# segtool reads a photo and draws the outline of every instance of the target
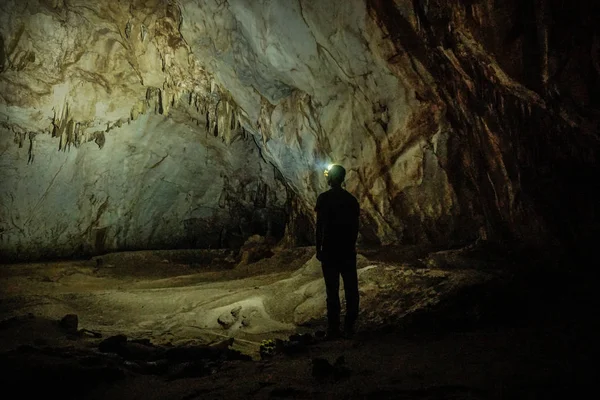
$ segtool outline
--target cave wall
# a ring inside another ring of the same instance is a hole
[[[187,125],[155,115],[147,115],[107,134],[102,148],[91,142],[65,151],[57,151],[56,142],[48,134],[35,137],[34,162],[28,163],[28,139],[21,148],[5,133],[0,144],[3,154],[1,166],[3,184],[2,197],[4,226],[1,233],[3,257],[12,260],[81,256],[117,250],[240,246],[250,234],[282,236],[285,223],[286,188],[275,180],[273,167],[259,160],[258,150],[251,138],[241,139],[230,145],[204,133],[195,125]]]
[[[598,135],[600,78],[598,41],[600,37],[598,4],[590,2],[575,3],[559,0],[542,0],[495,2],[491,1],[446,1],[412,2],[417,23],[408,26],[406,18],[387,1],[369,2],[371,13],[390,34],[397,49],[408,48],[436,79],[437,85],[431,88],[430,99],[444,103],[445,116],[453,130],[448,150],[453,156],[448,171],[462,207],[473,205],[475,213],[483,217],[485,236],[498,241],[515,241],[556,249],[589,252],[598,232],[597,202],[594,194],[599,189],[597,156],[600,142]]]
[[[364,1],[234,1],[224,2],[182,1],[182,34],[196,55],[230,93],[244,115],[244,127],[259,137],[265,157],[279,169],[288,184],[300,197],[297,205],[304,214],[314,219],[312,211],[318,194],[327,189],[323,171],[328,162],[342,163],[347,168],[347,189],[358,197],[362,208],[361,238],[364,242],[387,244],[402,242],[443,241],[454,231],[459,211],[455,192],[444,169],[449,129],[443,115],[443,109],[421,97],[420,93],[435,81],[420,66],[402,71],[392,69],[386,57],[391,44],[369,13]],[[397,61],[411,66],[411,55],[403,54]]]
[[[309,216],[317,194],[325,188],[320,172],[324,162],[341,162],[349,171],[346,187],[359,198],[362,209],[361,240],[379,243],[456,243],[478,239],[546,246],[584,242],[594,236],[597,210],[593,195],[596,188],[598,137],[598,53],[598,6],[554,0],[506,1],[393,1],[389,0],[347,1],[230,1],[224,2],[181,1],[183,13],[182,33],[195,53],[229,92],[247,117],[245,127],[260,137],[265,156],[278,167],[290,186],[301,196],[300,208]]]
[[[178,33],[176,8],[165,2],[116,3],[112,2],[15,2],[2,2],[0,30],[3,40],[0,117],[0,258],[4,261],[79,256],[129,249],[209,247],[238,247],[252,233],[282,237],[286,221],[287,189],[276,176],[276,170],[263,159],[253,137],[244,131],[228,103],[228,98],[191,58]]]
[[[239,225],[239,206],[225,206],[217,199],[238,197],[239,182],[251,182],[252,193],[270,193],[268,202],[243,202],[244,222],[257,206],[262,214],[287,223],[286,244],[310,243],[316,197],[326,186],[322,171],[329,162],[342,163],[348,171],[346,187],[361,201],[361,243],[463,243],[477,238],[548,245],[590,241],[598,221],[593,193],[597,186],[599,52],[598,6],[554,0],[505,1],[311,0],[147,1],[32,0],[2,2],[0,28],[0,111],[2,135],[0,249],[55,248],[58,255],[80,248],[95,249],[93,231],[107,229],[106,249],[210,244],[200,234],[226,217],[227,232]],[[142,207],[125,215],[116,211],[129,208],[133,194],[114,195],[97,223],[95,217],[109,186],[94,177],[108,165],[118,182],[150,181],[151,193],[170,192],[153,171],[165,167],[165,179],[177,178],[179,194],[148,196],[157,200],[153,215],[170,215],[159,230],[124,228],[145,226],[149,219]],[[52,234],[35,236],[49,214],[69,227],[64,231],[77,232],[56,248]],[[195,196],[195,203],[220,210],[192,218],[193,207],[172,206],[189,191],[215,194]],[[64,204],[87,202],[92,193],[98,203],[53,216],[62,193],[70,193]],[[57,193],[51,203],[43,193],[63,161],[66,168],[51,186]],[[97,190],[73,190],[68,175]],[[194,219],[204,229],[187,230],[183,221]],[[137,153],[141,161],[133,168],[123,168]],[[78,171],[85,164],[92,172],[84,176]],[[183,173],[183,164],[196,173]],[[124,150],[129,143],[136,151]]]

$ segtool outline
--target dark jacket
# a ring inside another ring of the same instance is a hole
[[[359,204],[354,196],[342,188],[333,188],[319,195],[315,209],[317,213],[316,241],[317,251],[317,258],[322,261],[341,259],[352,256],[355,256],[356,252],[355,246],[358,232],[360,209]]]

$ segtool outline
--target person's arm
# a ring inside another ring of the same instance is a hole
[[[315,210],[317,214],[315,242],[316,242],[316,256],[319,261],[323,261],[321,255],[322,255],[323,231],[323,221],[322,199],[320,195],[317,200],[317,204]]]

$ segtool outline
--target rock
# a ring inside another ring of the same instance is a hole
[[[229,361],[253,361],[252,357],[237,350],[230,349],[226,349],[226,360]]]
[[[127,342],[127,337],[121,334],[119,335],[112,336],[105,339],[99,344],[98,348],[100,352],[107,353],[112,353],[119,354],[123,352]]]
[[[242,311],[242,306],[238,306],[231,310],[231,315],[235,318],[237,319],[239,316],[241,309]]]
[[[299,334],[294,334],[289,337],[289,341],[293,342],[297,342],[302,344],[305,345],[311,345],[315,343],[316,343],[315,337],[313,337],[310,333],[306,333],[301,335]]]
[[[266,238],[262,236],[258,235],[253,235],[248,238],[244,244],[244,246],[252,246],[261,245],[266,243]]]
[[[61,327],[66,333],[71,334],[76,334],[78,331],[78,316],[75,314],[67,314],[61,319],[60,324]]]
[[[93,331],[86,329],[80,329],[77,333],[81,336],[85,336],[95,338],[102,338],[102,334],[98,332]]]
[[[218,323],[225,329],[229,329],[233,325],[239,320],[241,309],[242,311],[242,306],[237,306],[229,311],[231,312],[225,312],[218,317]],[[242,323],[243,325],[243,320]]]
[[[197,361],[189,362],[179,365],[176,370],[168,376],[167,380],[172,381],[177,379],[190,378],[194,378],[206,376],[212,374],[216,372],[216,368],[215,364],[205,360],[201,360]]]
[[[166,349],[166,350],[162,356],[163,357],[171,361],[182,362],[204,360],[218,361],[235,360],[249,361],[252,358],[240,352],[226,347],[230,343],[234,343],[229,339],[215,345],[207,346],[209,345],[187,346],[175,347]]]
[[[231,312],[225,312],[219,316],[217,320],[220,325],[225,329],[229,329],[237,320],[237,318],[232,315]]]
[[[272,257],[273,255],[272,248],[273,244],[264,237],[258,235],[254,235],[248,238],[248,239],[241,248],[239,252],[240,261],[238,265],[246,265],[251,264],[262,259]]]
[[[142,374],[153,375],[161,375],[169,373],[169,367],[171,366],[167,360],[159,360],[157,361],[126,361],[125,366],[134,371]]]
[[[210,344],[210,347],[215,348],[221,350],[226,350],[233,345],[234,341],[234,338],[229,338],[212,344]]]
[[[144,345],[145,346],[154,347],[153,343],[149,340],[151,339],[144,338],[142,339],[133,339],[128,342],[133,343]]]
[[[132,341],[130,342],[126,342],[118,354],[125,358],[129,360],[151,360],[156,359],[163,355],[164,351],[162,349],[156,348],[153,346],[149,346],[145,344],[137,343]]]

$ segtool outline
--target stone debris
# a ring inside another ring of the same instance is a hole
[[[208,345],[181,346],[175,347],[154,345],[149,339],[129,339],[123,334],[108,337],[97,344],[97,351],[89,347],[51,347],[44,344],[36,345],[22,345],[13,350],[3,353],[3,359],[9,360],[13,357],[22,358],[24,354],[34,357],[52,360],[59,359],[69,364],[69,376],[86,376],[95,373],[97,382],[105,382],[123,378],[126,371],[147,375],[161,375],[171,380],[189,377],[198,377],[216,373],[224,362],[233,361],[250,361],[251,357],[230,348],[235,340],[231,338]],[[72,316],[66,320],[73,320]]]
[[[78,335],[81,337],[100,338],[102,338],[102,334],[98,332],[86,329],[81,329],[78,331]]]
[[[254,235],[249,237],[239,251],[239,266],[251,264],[259,260],[272,257],[274,253],[273,254],[272,248],[274,244],[271,240],[259,235]]]
[[[152,367],[158,362],[182,363],[200,360],[220,361],[239,360],[249,360],[252,358],[247,356],[236,350],[230,348],[234,342],[233,337],[219,342],[208,345],[194,345],[171,347],[154,345],[148,339],[134,340],[130,340],[124,335],[115,335],[104,340],[99,344],[98,349],[101,353],[110,353],[115,354],[130,362],[133,361],[137,362],[142,361],[148,362],[151,364],[143,364]]]
[[[242,311],[242,306],[238,306],[231,310],[231,315],[235,318],[237,319],[239,316],[241,309]]]
[[[219,316],[217,322],[225,329],[227,329],[231,327],[237,320],[230,312],[226,312]]]
[[[218,317],[217,321],[224,329],[228,329],[236,323],[239,319],[241,310],[242,310],[242,306],[237,306],[228,312],[225,312]],[[242,321],[243,325],[246,320],[244,319],[245,320]]]
[[[60,325],[65,331],[66,332],[70,334],[76,334],[78,331],[78,316],[75,314],[67,314],[61,319],[60,324]]]
[[[100,352],[107,353],[116,353],[118,354],[123,346],[127,341],[127,337],[124,335],[116,335],[107,338],[100,343],[98,347]]]

